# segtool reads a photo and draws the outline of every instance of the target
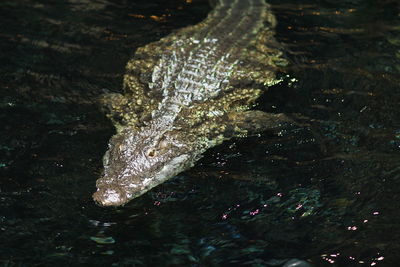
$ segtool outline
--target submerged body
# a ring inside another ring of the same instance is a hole
[[[276,83],[275,74],[277,67],[285,64],[277,45],[273,39],[275,20],[264,0],[219,0],[215,8],[204,21],[196,25],[185,28],[158,41],[139,48],[127,65],[127,72],[124,78],[124,94],[108,94],[101,99],[117,129],[117,134],[112,137],[103,160],[104,174],[97,182],[97,191],[93,196],[96,202],[105,206],[116,206],[124,204],[193,165],[206,150],[230,138],[275,127],[286,118],[281,114],[269,114],[259,111],[249,110],[265,88]]]

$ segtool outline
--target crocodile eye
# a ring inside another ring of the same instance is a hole
[[[152,158],[156,156],[156,150],[153,148],[151,148],[147,150],[146,155],[147,157]]]
[[[119,151],[121,152],[125,150],[125,145],[121,144],[118,146]]]

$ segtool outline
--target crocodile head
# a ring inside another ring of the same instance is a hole
[[[131,128],[125,128],[117,134],[112,137],[109,143],[109,148],[103,157],[104,172],[103,176],[96,181],[97,190],[93,195],[94,200],[99,204],[103,206],[117,206],[126,204],[130,200],[139,196],[161,183],[172,177],[191,166],[197,158],[192,151],[196,151],[191,145],[185,133],[174,130],[168,131],[153,128],[148,126],[138,130]]]

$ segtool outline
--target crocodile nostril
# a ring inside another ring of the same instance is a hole
[[[117,186],[113,185],[110,185],[106,188],[98,188],[98,190],[93,194],[93,198],[95,202],[102,206],[117,206],[125,204],[127,202],[127,198],[126,193],[122,189]]]

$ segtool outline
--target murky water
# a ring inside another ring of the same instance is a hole
[[[272,0],[271,4],[278,19],[277,38],[285,47],[291,66],[283,75],[286,81],[272,88],[260,99],[259,108],[268,111],[302,114],[309,125],[289,128],[276,135],[266,134],[228,142],[210,151],[197,166],[121,208],[107,209],[96,206],[90,198],[102,166],[101,159],[113,130],[112,125],[99,110],[95,98],[104,92],[120,90],[124,66],[136,48],[166,35],[175,29],[201,21],[210,9],[206,1],[187,1],[67,0],[63,1],[3,0],[0,4],[0,86],[1,90],[0,177],[0,263],[5,266],[99,265],[104,266],[279,266],[289,259],[296,258],[306,260],[318,266],[395,266],[399,260],[400,142],[400,10],[397,0],[373,1],[348,0],[338,1],[316,1]]]

